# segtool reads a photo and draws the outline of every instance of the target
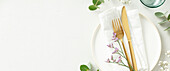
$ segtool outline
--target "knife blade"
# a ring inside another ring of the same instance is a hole
[[[122,21],[122,25],[128,40],[129,47],[132,61],[132,64],[135,71],[138,71],[137,68],[135,57],[135,56],[132,44],[131,39],[130,31],[128,21],[126,10],[125,6],[123,6],[122,11],[121,19]]]

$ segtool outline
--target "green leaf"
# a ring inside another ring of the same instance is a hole
[[[100,0],[100,2],[104,3],[104,0]]]
[[[90,11],[91,9],[92,11],[98,9],[96,8],[100,8],[94,5],[90,5],[89,7]]]
[[[165,17],[165,15],[161,12],[156,12],[155,15],[156,16],[160,18],[161,17]]]
[[[167,31],[170,30],[170,27],[168,27],[168,28],[163,31]]]
[[[164,20],[158,23],[159,24],[163,24],[167,22],[169,20]]]
[[[85,65],[81,65],[80,68],[81,71],[88,71],[90,69]]]
[[[100,5],[102,2],[99,0],[93,0],[93,4],[96,5]]]
[[[99,70],[100,69],[96,70],[99,71]]]
[[[170,14],[169,14],[167,19],[170,21]]]

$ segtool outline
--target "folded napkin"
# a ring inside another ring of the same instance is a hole
[[[131,33],[132,42],[134,50],[136,60],[137,64],[138,71],[149,71],[148,63],[146,53],[145,47],[143,39],[143,36],[141,24],[139,15],[138,10],[127,10],[127,13],[129,25]],[[100,22],[101,22],[101,26],[103,30],[103,34],[104,34],[107,41],[107,42],[111,42],[112,41],[111,39],[113,35],[112,32],[113,34],[112,20],[118,18],[122,17],[121,16],[121,14],[122,6],[120,7],[115,7],[105,11],[103,13],[99,14]],[[129,51],[129,49],[126,36],[125,34],[124,38],[125,46],[128,51]]]

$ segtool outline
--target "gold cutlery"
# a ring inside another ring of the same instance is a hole
[[[122,18],[122,25],[127,37],[130,51],[132,61],[133,67],[135,71],[138,71],[137,68],[135,57],[133,48],[131,40],[130,30],[129,27],[128,20],[126,12],[125,6],[123,6],[122,11],[121,20]]]
[[[124,52],[125,52],[126,59],[127,59],[130,70],[131,71],[132,71],[132,67],[130,66],[132,66],[130,60],[126,49],[124,45],[123,39],[124,35],[124,32],[121,25],[120,19],[119,18],[117,19],[112,20],[112,23],[113,29],[119,39],[121,40]]]

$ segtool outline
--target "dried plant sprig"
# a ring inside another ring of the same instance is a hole
[[[116,47],[113,46],[113,43],[111,43],[108,45],[106,45],[110,48],[113,48],[114,50],[112,53],[110,60],[109,58],[105,61],[108,63],[112,63],[116,64],[129,68],[130,69],[131,67],[133,71],[135,71],[132,66],[130,67],[123,62],[122,59],[124,58],[127,62],[129,64],[126,57],[125,56],[125,55],[121,47],[119,40],[116,36],[116,33],[113,33],[112,41],[113,39],[113,41],[118,43],[120,48],[120,49]],[[120,56],[117,58],[113,58],[114,53],[115,54],[118,54]]]

